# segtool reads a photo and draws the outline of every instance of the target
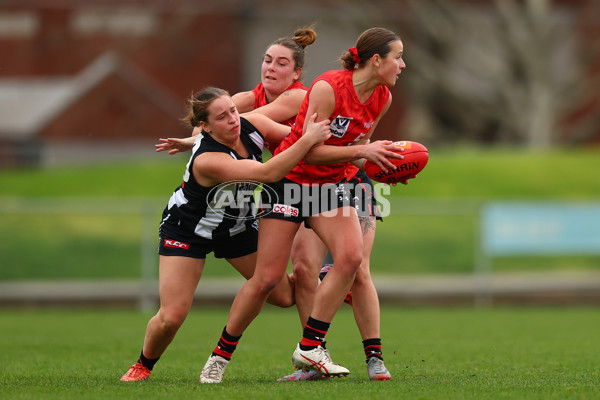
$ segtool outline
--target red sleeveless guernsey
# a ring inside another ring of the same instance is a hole
[[[268,104],[264,87],[261,81],[251,92],[254,93],[255,99],[254,109],[264,106]],[[293,89],[301,89],[308,90],[300,81],[296,81],[285,90],[286,91]],[[285,121],[279,122],[284,125],[293,126],[296,118],[295,116]]]
[[[344,70],[336,70],[327,72],[316,78],[302,104],[291,132],[276,150],[275,155],[288,148],[301,137],[307,110],[310,91],[316,82],[323,80],[330,84],[334,91],[335,99],[335,109],[329,118],[332,135],[324,144],[330,145],[343,146],[351,145],[364,138],[372,127],[375,121],[386,105],[390,95],[389,89],[383,85],[376,88],[368,100],[364,103],[360,102],[354,89],[352,78],[354,71]],[[316,165],[306,164],[303,160],[285,177],[295,182],[302,184],[316,183],[320,184],[340,182],[345,178],[352,178],[356,173],[357,169],[350,162],[324,165]]]
[[[268,104],[264,87],[261,81],[252,91],[255,97],[254,109],[261,107]],[[294,81],[285,91],[292,89],[302,89],[307,90],[307,88],[299,81]],[[279,123],[292,127],[295,123],[296,115],[286,120]],[[273,155],[275,152],[275,146],[271,145],[270,143],[265,141],[265,146]]]

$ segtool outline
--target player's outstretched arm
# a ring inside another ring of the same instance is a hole
[[[180,139],[182,138],[159,138],[160,143],[155,145],[156,152],[168,151],[168,154],[172,155],[177,153],[191,150],[195,141],[196,136],[189,136],[191,137]]]
[[[236,180],[250,180],[268,183],[280,180],[296,165],[315,144],[321,143],[330,137],[329,121],[325,120],[315,123],[316,114],[311,117],[307,131],[301,138],[286,150],[274,156],[264,164],[253,160],[236,160],[224,153],[203,153],[195,159],[193,169],[198,183],[204,186],[212,186],[224,182]]]

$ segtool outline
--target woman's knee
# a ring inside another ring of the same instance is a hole
[[[309,262],[305,259],[301,259],[294,263],[293,264],[293,275],[296,286],[307,287],[316,286],[318,280],[318,276],[321,265],[319,263],[313,264]]]
[[[320,249],[312,249],[308,246],[303,246],[301,247],[296,247],[291,255],[291,259],[294,275],[300,276],[302,277],[315,274],[314,271],[318,271],[325,256],[323,253],[322,257]]]
[[[293,269],[293,274],[297,276],[301,276],[306,275],[310,268],[310,260],[303,254],[299,254],[291,258]]]
[[[172,307],[168,308],[161,308],[157,316],[159,320],[161,328],[165,331],[176,332],[181,326],[184,322],[189,312],[189,308],[183,307]]]
[[[355,249],[347,249],[340,254],[334,255],[334,266],[343,270],[348,273],[356,273],[359,269],[362,262],[362,252]]]
[[[253,288],[256,295],[260,297],[270,295],[273,291],[280,283],[284,276],[267,275],[259,277],[255,276],[251,279],[253,282]]]
[[[362,263],[360,267],[357,271],[355,275],[354,284],[353,286],[359,286],[370,285],[372,284],[372,280],[368,266],[368,264]]]

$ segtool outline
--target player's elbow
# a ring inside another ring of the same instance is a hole
[[[307,154],[304,158],[304,162],[307,164],[316,164],[318,163],[315,157],[314,157],[309,154]]]
[[[307,164],[317,164],[315,165],[324,164],[330,164],[331,162],[330,157],[328,157],[328,153],[326,152],[325,147],[322,147],[322,144],[317,144],[310,149],[304,156],[304,162]]]

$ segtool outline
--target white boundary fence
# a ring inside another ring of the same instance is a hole
[[[155,308],[158,294],[156,278],[157,264],[156,248],[157,240],[157,216],[164,207],[165,202],[163,198],[140,197],[108,198],[103,197],[91,198],[50,198],[0,197],[0,216],[4,214],[21,215],[135,215],[141,216],[140,255],[141,259],[139,284],[132,286],[139,294],[139,305],[141,310],[148,311]],[[114,296],[119,284],[110,283],[100,286],[98,295]],[[84,298],[93,291],[84,284],[79,284],[82,289],[77,291],[79,297]],[[131,285],[125,285],[122,290],[133,290]]]
[[[158,219],[166,201],[164,197],[131,197],[117,198],[105,197],[83,198],[64,197],[48,198],[0,197],[0,218],[5,215],[132,215],[141,217],[141,232],[139,245],[141,261],[139,280],[120,281],[108,281],[96,280],[56,282],[49,281],[23,282],[0,282],[0,298],[14,299],[15,302],[26,301],[28,292],[38,299],[57,298],[73,302],[96,299],[107,302],[125,298],[131,299],[132,293],[137,294],[137,302],[141,310],[145,312],[155,310],[158,298],[157,269],[158,261],[156,252]],[[405,199],[389,198],[390,214],[457,216],[476,215],[480,202],[475,199]],[[424,296],[424,293],[436,291],[445,295],[454,286],[462,293],[465,289],[464,284],[458,282],[453,285],[441,284],[432,284],[417,276],[414,280],[387,276],[379,279],[380,295],[383,299],[396,298],[398,291],[405,291],[411,296]],[[241,285],[241,279],[226,278],[226,279],[201,280],[196,295],[215,302],[234,296]],[[419,294],[419,287],[423,287]]]
[[[572,304],[573,293],[583,294],[585,303],[600,304],[600,273],[547,276],[543,274],[531,275],[525,283],[521,275],[498,278],[492,271],[492,259],[500,256],[536,254],[600,254],[600,203],[521,203],[497,202],[484,204],[478,199],[397,199],[390,199],[392,215],[431,216],[472,216],[476,222],[473,236],[464,239],[476,241],[473,274],[466,276],[373,276],[381,300],[397,304],[453,304],[451,298],[457,299],[454,304],[467,304],[474,301],[476,306],[489,306],[497,294],[525,295],[535,292],[563,291]],[[34,285],[28,282],[0,282],[0,298],[26,302],[28,294],[39,299],[48,299],[53,292],[62,300],[75,302],[89,300],[108,301],[126,297],[129,302],[134,295],[141,311],[155,311],[158,298],[157,269],[158,259],[156,253],[158,219],[164,206],[165,198],[142,197],[136,198],[22,198],[0,197],[0,218],[4,215],[132,215],[141,217],[141,234],[139,239],[140,263],[140,278],[128,281],[38,282]],[[202,280],[195,295],[213,302],[230,301],[241,285],[241,279]]]

